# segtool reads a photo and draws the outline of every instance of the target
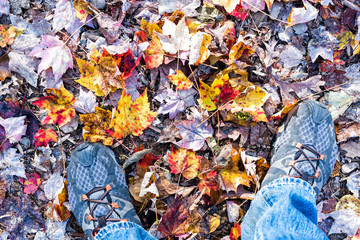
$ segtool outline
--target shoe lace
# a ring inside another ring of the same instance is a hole
[[[127,219],[115,218],[110,218],[110,217],[115,210],[119,208],[119,204],[116,202],[112,202],[111,197],[109,193],[112,188],[110,184],[109,184],[104,187],[93,188],[92,190],[87,193],[82,195],[82,200],[87,201],[90,209],[90,212],[87,217],[87,218],[90,222],[93,221],[98,221],[97,227],[93,230],[92,234],[94,238],[95,237],[102,227],[106,226],[107,221],[108,222],[114,222],[127,221]],[[99,204],[104,204],[110,206],[111,208],[107,214],[103,216],[96,218],[93,214],[96,208]],[[98,192],[100,191],[104,191],[104,193],[97,199],[91,199],[90,196],[94,193]],[[90,203],[94,203],[94,205],[90,208]],[[115,212],[118,216],[119,214]]]
[[[320,175],[318,171],[317,173],[317,168],[319,164],[319,161],[323,161],[325,158],[325,156],[321,154],[317,151],[310,147],[297,142],[296,147],[301,155],[296,159],[291,161],[290,160],[288,165],[292,167],[299,175],[288,175],[292,177],[297,177],[307,181],[310,179],[318,179]],[[301,171],[295,164],[297,163],[301,163],[302,162],[308,162],[312,168],[315,174],[311,175]],[[317,157],[310,158],[304,150],[307,150],[315,155]],[[305,158],[300,158],[302,156]],[[313,163],[316,162],[316,165]]]

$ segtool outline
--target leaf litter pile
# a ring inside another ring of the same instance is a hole
[[[0,0],[0,239],[80,239],[85,236],[72,214],[68,199],[66,168],[72,150],[85,141],[100,142],[112,148],[120,158],[120,163],[125,169],[133,202],[145,228],[158,238],[171,239],[240,239],[241,222],[267,171],[272,140],[285,115],[302,100],[314,99],[324,103],[330,110],[335,122],[337,139],[340,150],[334,171],[317,199],[318,225],[331,239],[360,239],[360,169],[359,165],[360,155],[360,53],[360,2],[348,0],[276,1],[268,0],[160,0],[156,1],[94,0],[36,0]]]

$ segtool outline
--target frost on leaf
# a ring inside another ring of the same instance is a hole
[[[39,129],[37,133],[36,133],[34,137],[35,141],[35,146],[36,148],[40,146],[48,147],[47,146],[50,141],[57,142],[57,134],[50,128],[45,129],[47,130],[41,129]]]
[[[176,70],[174,74],[169,75],[168,77],[170,81],[171,82],[175,85],[177,90],[186,90],[191,88],[193,84],[181,70]]]
[[[72,105],[75,103],[75,99],[72,93],[67,90],[62,86],[58,89],[47,89],[46,91],[48,96],[44,97],[36,101],[32,104],[39,106],[41,108],[45,108],[48,112],[47,117],[41,122],[44,124],[58,124],[60,128],[70,121],[75,115],[75,110]]]
[[[42,59],[38,67],[38,74],[45,70],[51,68],[54,75],[55,81],[58,81],[66,71],[69,68],[73,68],[73,64],[72,55],[70,49],[56,36],[47,35],[43,35],[41,41],[29,54],[29,56],[33,56]]]
[[[85,125],[83,129],[83,136],[85,141],[90,140],[91,142],[95,142],[102,141],[104,145],[112,145],[113,141],[113,138],[106,132],[109,128],[112,114],[109,110],[101,109],[103,108],[96,107],[95,109],[95,113],[84,114],[80,114],[80,118],[81,120],[84,124]]]
[[[172,173],[180,173],[187,179],[191,179],[195,178],[198,174],[198,173],[200,166],[200,157],[196,155],[196,153],[190,150],[182,149],[175,150],[173,147],[168,157],[168,160],[170,168]]]
[[[150,106],[147,95],[146,89],[143,94],[133,102],[130,95],[126,95],[124,91],[120,100],[119,100],[117,109],[114,114],[110,127],[108,131],[113,137],[117,139],[121,139],[129,135],[138,136],[142,134],[143,130],[150,126],[154,119],[157,113],[150,110]]]

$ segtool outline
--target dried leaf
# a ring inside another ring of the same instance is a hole
[[[112,114],[109,110],[101,109],[103,108],[96,107],[95,109],[95,113],[83,114],[79,115],[81,120],[84,124],[83,133],[84,140],[87,141],[88,139],[92,142],[95,142],[102,141],[104,145],[112,145],[113,141],[113,139],[106,131],[109,129],[111,120]]]
[[[218,188],[218,176],[217,171],[213,170],[212,171],[205,173],[199,174],[198,178],[199,176],[200,181],[198,184],[199,191],[203,192],[204,191],[204,195],[205,194],[209,196],[211,191],[212,190],[216,191]],[[204,190],[202,189],[206,189]]]
[[[200,157],[196,155],[196,153],[190,150],[182,149],[175,150],[173,147],[168,157],[169,166],[171,170],[172,173],[181,173],[185,178],[190,180],[191,179],[195,178],[198,174],[198,173],[200,166]]]
[[[200,83],[200,87],[199,91],[200,95],[200,99],[198,99],[199,103],[201,104],[203,108],[209,111],[217,110],[216,109],[217,107],[215,103],[215,99],[219,96],[221,92],[221,88],[226,80],[227,82],[229,78],[228,74],[224,74],[226,75],[218,75],[216,79],[213,82],[211,86],[208,85],[201,80],[199,81]]]
[[[6,54],[0,57],[0,81],[4,81],[6,78],[11,77],[11,73],[9,69],[9,58],[7,54]]]
[[[289,25],[290,26],[292,26],[301,23],[305,23],[313,20],[316,19],[319,11],[308,2],[306,1],[308,0],[303,0],[304,7],[302,8],[292,8],[292,9],[287,21],[288,21]]]
[[[93,13],[92,12],[89,7],[85,0],[74,0],[73,5],[74,3],[75,13],[76,17],[83,22],[85,22],[89,14]]]
[[[20,117],[13,117],[4,119],[0,116],[0,125],[4,127],[6,134],[6,139],[7,139],[12,143],[18,142],[20,141],[22,136],[26,135],[27,125],[26,126],[25,123],[26,116],[22,116]]]
[[[75,99],[72,93],[67,90],[62,86],[58,89],[47,89],[46,91],[49,96],[43,97],[39,100],[35,101],[33,104],[38,106],[41,108],[45,108],[48,112],[47,117],[41,122],[44,124],[58,124],[60,128],[70,121],[75,115],[75,110],[72,105],[75,103]]]
[[[41,146],[47,147],[50,141],[57,142],[57,137],[58,137],[56,133],[50,128],[45,129],[47,130],[41,129],[40,128],[36,134],[35,134],[34,138],[36,139],[35,142],[35,146],[37,149],[40,145]]]
[[[230,233],[230,240],[238,240],[241,236],[241,225],[237,223],[236,224],[235,222],[234,227],[231,228]]]

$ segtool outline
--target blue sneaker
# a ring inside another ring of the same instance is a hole
[[[73,212],[78,222],[82,227],[87,239],[93,239],[99,230],[110,223],[122,221],[128,221],[133,222],[141,226],[141,223],[132,204],[127,185],[124,171],[117,162],[117,158],[113,151],[99,143],[90,143],[86,142],[77,147],[73,152],[70,158],[70,163],[67,169],[68,189],[70,204]]]
[[[278,131],[271,155],[270,168],[261,185],[264,186],[276,179],[283,176],[289,176],[301,178],[309,183],[314,189],[317,194],[327,181],[333,169],[338,152],[333,121],[329,110],[321,103],[314,101],[305,101],[290,111],[285,121]]]

